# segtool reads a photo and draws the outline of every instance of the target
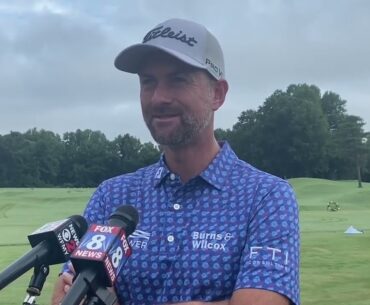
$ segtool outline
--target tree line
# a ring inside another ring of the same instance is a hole
[[[348,114],[346,108],[346,102],[338,94],[329,91],[321,95],[320,90],[317,86],[304,84],[294,85],[288,87],[286,91],[277,90],[256,110],[246,110],[241,113],[236,124],[231,129],[225,130],[220,129],[216,130],[217,137],[227,139],[235,150],[240,158],[246,160],[254,166],[284,178],[301,177],[311,177],[333,179],[356,179],[360,177],[365,181],[370,181],[370,133],[363,130],[365,123],[361,117]]]
[[[364,181],[370,181],[370,138],[370,134],[364,131],[364,122],[360,117],[348,114],[346,108],[346,101],[334,92],[325,92],[322,96],[319,88],[313,85],[302,84],[296,85],[292,84],[285,91],[277,90],[256,110],[246,110],[241,113],[236,123],[229,129],[216,129],[215,133],[218,140],[227,140],[240,158],[261,169],[284,178],[301,177],[310,177],[334,179],[356,179],[360,177]],[[0,136],[0,187],[49,187],[53,186],[76,187],[94,187],[107,178],[132,171],[157,161],[160,155],[160,148],[150,142],[143,143],[138,139],[128,134],[118,136],[110,142],[101,131],[79,130],[65,133],[61,136],[50,131],[33,128],[23,133],[15,132]]]
[[[24,133],[12,132],[6,135],[0,136],[0,187],[47,187],[52,186],[75,187],[89,187],[96,186],[105,179],[124,173],[133,171],[158,160],[160,153],[157,147],[150,142],[142,144],[140,140],[128,134],[116,137],[113,141],[109,141],[101,131],[80,130],[64,133],[62,137],[50,131],[44,130],[38,130],[34,128]]]

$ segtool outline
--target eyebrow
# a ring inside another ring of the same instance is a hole
[[[175,76],[179,74],[184,74],[188,75],[192,73],[196,73],[202,71],[202,69],[195,67],[189,66],[185,66],[187,67],[183,67],[175,68],[173,72],[168,73],[168,76]],[[152,74],[147,72],[138,72],[139,77],[152,77]]]

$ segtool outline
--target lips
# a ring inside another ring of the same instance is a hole
[[[180,115],[180,112],[178,111],[171,110],[173,111],[166,110],[168,111],[157,111],[152,113],[152,116],[155,117],[163,117],[176,116]]]
[[[179,117],[178,115],[163,115],[159,116],[153,116],[153,120],[158,121],[167,121],[175,119]]]
[[[163,119],[176,117],[180,116],[180,113],[177,111],[161,111],[159,112],[155,112],[152,114],[152,118]]]
[[[152,121],[154,124],[165,125],[173,124],[178,122],[180,115],[177,113],[168,113],[164,114],[163,113],[159,114],[156,114],[152,115]]]
[[[182,110],[174,105],[164,105],[160,104],[162,105],[156,105],[146,110],[148,110],[148,114],[150,118],[151,123],[156,125],[158,127],[169,127],[173,125],[177,125],[181,120],[182,114]]]
[[[155,118],[162,118],[171,117],[178,116],[178,114],[156,114],[152,116]]]

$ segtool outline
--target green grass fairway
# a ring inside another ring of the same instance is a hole
[[[356,181],[345,181],[337,182],[319,179],[313,179],[299,178],[290,181],[296,192],[300,207],[301,231],[301,297],[303,305],[370,305],[370,183],[363,184],[363,188],[359,189]],[[353,235],[349,236],[343,233],[350,225],[363,230],[366,234]],[[327,212],[326,207],[332,199],[339,204],[341,209],[336,212]]]
[[[93,191],[92,189],[26,189],[17,188],[13,189],[0,189],[0,272],[15,260],[23,255],[31,248],[28,242],[27,236],[47,222],[52,222],[76,214],[80,214]],[[0,291],[0,305],[18,305],[22,304],[26,295],[26,289],[32,274],[32,269],[30,271]],[[54,283],[60,270],[60,265],[50,267],[50,273],[45,284],[41,295],[37,300],[39,305],[46,305],[50,304],[51,293],[53,288]]]
[[[303,305],[370,305],[370,183],[364,183],[362,189],[357,188],[357,181],[345,181],[339,182],[317,179],[300,178],[290,180],[297,194],[300,208],[302,247],[301,264],[301,293]],[[27,251],[30,247],[26,236],[45,223],[63,218],[81,212],[92,193],[93,189],[0,189],[0,271]],[[17,305],[22,304],[31,275],[30,271],[0,291],[0,305]],[[42,295],[38,299],[38,304],[43,305],[50,304],[50,297],[60,266],[53,266],[43,290]],[[364,231],[366,233],[350,237],[343,232],[351,225]],[[326,209],[327,203],[332,200],[340,204],[340,211],[330,213]]]

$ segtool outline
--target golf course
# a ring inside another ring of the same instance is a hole
[[[301,249],[301,305],[370,305],[370,183],[363,183],[363,188],[357,188],[357,181],[333,181],[320,179],[302,178],[297,178],[289,180],[297,195],[300,211]],[[0,272],[31,248],[26,237],[47,222],[55,221],[76,214],[80,214],[94,189],[60,188],[0,188]],[[32,269],[0,291],[0,305],[21,305],[26,295],[26,289],[32,274]],[[60,270],[60,265],[52,266],[41,295],[37,300],[37,304],[42,305],[50,304],[50,299],[54,283]],[[349,234],[343,233],[351,226],[361,232],[357,234]],[[337,209],[333,210],[328,209],[329,202],[334,202]]]

